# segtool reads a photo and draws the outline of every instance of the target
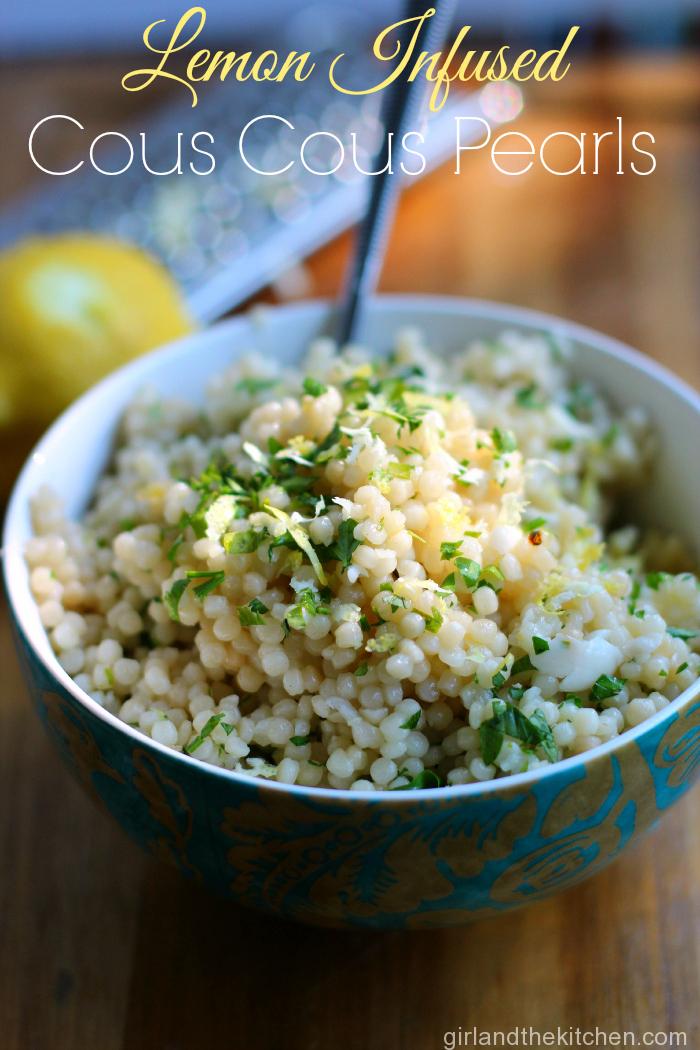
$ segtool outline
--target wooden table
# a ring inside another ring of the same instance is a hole
[[[64,772],[29,708],[2,613],[0,621],[0,658],[4,684],[0,720],[0,1045],[6,1050],[197,1050],[201,1047],[293,1049],[428,1050],[445,1045],[442,1033],[475,1027],[485,1033],[521,1027],[650,1032],[686,1031],[688,1048],[700,1046],[700,844],[697,789],[666,817],[661,826],[606,871],[578,888],[519,913],[442,932],[368,934],[321,932],[250,914],[182,880],[175,872],[145,857],[96,811]],[[700,385],[698,290],[700,279],[697,188],[699,79],[690,62],[661,65],[611,63],[576,72],[556,94],[539,94],[519,126],[536,140],[556,129],[605,129],[619,112],[657,136],[658,170],[651,178],[614,175],[556,178],[540,171],[519,180],[496,175],[486,158],[476,157],[459,179],[446,170],[411,190],[402,204],[382,282],[386,289],[465,294],[507,300],[567,315],[628,340]],[[59,67],[36,78],[30,68],[15,71],[24,113],[63,112],[78,86],[104,85],[106,72],[86,69],[72,77]],[[309,267],[314,293],[335,293],[347,250],[345,238],[317,255]],[[14,110],[2,182],[6,192],[22,180],[22,113]]]

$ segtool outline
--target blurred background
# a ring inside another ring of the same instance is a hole
[[[548,37],[562,27],[584,21],[591,36],[610,33],[623,45],[679,46],[694,38],[698,29],[698,9],[693,0],[667,0],[663,5],[654,0],[547,0],[527,3],[522,0],[499,0],[498,4],[484,0],[462,0],[459,6],[459,20],[501,37],[518,35]],[[7,56],[53,54],[60,50],[74,53],[76,49],[129,50],[145,26],[156,19],[179,16],[188,5],[152,0],[122,0],[121,4],[98,7],[88,0],[74,0],[59,7],[50,0],[37,0],[30,6],[16,6],[8,11],[4,19],[2,49]],[[212,0],[204,5],[219,35],[239,39],[241,35],[269,38],[299,26],[308,34],[329,38],[334,34],[333,22],[350,16],[336,0],[299,5],[293,0],[267,0],[266,4],[245,2],[233,5],[223,0]],[[401,0],[356,0],[350,13],[358,26],[379,27],[401,17]]]

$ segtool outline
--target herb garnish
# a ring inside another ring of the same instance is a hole
[[[442,781],[439,775],[432,770],[424,769],[410,780],[408,784],[395,787],[389,790],[417,790],[438,787],[442,786]]]
[[[179,613],[179,604],[182,597],[189,584],[189,580],[185,578],[175,580],[169,591],[164,594],[163,599],[171,619],[176,622],[180,622]]]
[[[235,532],[229,532],[223,535],[222,544],[227,554],[242,554],[253,553],[269,534],[267,529],[258,530],[252,528]]]
[[[343,569],[347,569],[351,563],[352,555],[362,541],[355,539],[354,531],[358,524],[354,519],[349,518],[339,523],[337,540],[326,548],[321,548],[325,555],[325,560],[339,560]]]
[[[308,617],[327,614],[330,612],[330,607],[319,600],[317,596],[312,589],[306,588],[297,594],[297,602],[289,608],[285,617],[285,621],[291,629],[300,630],[306,627]]]
[[[697,631],[674,627],[667,627],[667,633],[672,637],[681,639],[687,641],[697,637],[699,632]]]
[[[512,737],[529,746],[541,746],[549,762],[557,761],[558,753],[551,729],[541,711],[536,711],[529,719],[516,707],[504,700],[494,700],[493,705],[493,716],[481,724],[478,730],[483,761],[488,765],[493,764],[498,757],[506,736]]]
[[[304,393],[313,397],[318,397],[327,392],[328,388],[327,386],[312,377],[306,377],[303,382],[302,386]]]
[[[223,723],[225,716],[223,712],[210,717],[200,732],[193,741],[185,745],[184,750],[189,756],[199,748],[204,741],[220,723],[227,732],[228,736],[233,731],[233,727]]]
[[[428,616],[424,614],[425,626],[427,631],[431,633],[437,633],[440,629],[443,623],[443,616],[437,609],[433,608]]]
[[[417,726],[420,720],[421,714],[421,710],[419,709],[405,721],[400,725],[400,729],[410,730],[414,730]]]
[[[491,436],[494,446],[499,454],[511,453],[517,449],[517,441],[514,434],[509,430],[505,430],[498,428],[493,428],[491,432]]]
[[[547,519],[543,517],[537,517],[521,523],[521,527],[525,533],[530,533],[534,531],[539,530],[547,524]]]
[[[264,624],[263,615],[269,611],[262,601],[257,598],[253,598],[247,605],[239,607],[238,613],[240,624],[245,627],[259,626]]]
[[[277,379],[257,377],[244,377],[235,384],[234,389],[237,392],[244,392],[252,396],[254,396],[277,385],[278,381]]]
[[[670,578],[670,574],[665,572],[651,572],[646,575],[646,585],[653,590],[658,590],[661,584],[666,580]]]
[[[455,565],[459,572],[461,578],[469,590],[473,590],[478,584],[481,573],[481,566],[474,560],[464,557],[457,557],[455,560]]]
[[[526,671],[534,670],[530,657],[526,654],[515,661],[511,668],[511,677],[515,676]]]
[[[545,402],[538,395],[538,389],[536,383],[532,382],[530,384],[518,390],[515,395],[515,402],[522,407],[532,410],[541,409],[545,407]]]
[[[591,700],[600,702],[616,695],[624,688],[627,680],[609,675],[601,675],[594,684],[591,690]]]

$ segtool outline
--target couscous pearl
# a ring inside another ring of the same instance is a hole
[[[397,776],[398,768],[393,760],[383,757],[375,760],[370,767],[370,773],[374,783],[380,786],[385,786]]]
[[[172,747],[176,745],[178,738],[178,731],[173,722],[165,718],[154,723],[151,729],[151,737],[157,742],[167,746]]]
[[[490,587],[480,587],[474,592],[473,599],[475,610],[481,618],[495,613],[498,609],[499,602],[496,594]]]
[[[277,779],[283,783],[293,784],[296,780],[298,776],[300,767],[298,762],[290,758],[286,758],[282,760],[277,768]]]
[[[411,673],[413,669],[413,662],[409,657],[401,653],[390,656],[386,663],[386,672],[393,678],[400,680],[408,677]]]
[[[629,704],[626,713],[626,721],[631,727],[639,724],[656,713],[656,708],[652,699],[648,698],[635,698]]]
[[[85,654],[83,650],[79,648],[69,649],[63,651],[60,656],[60,662],[64,669],[69,675],[73,676],[81,672],[85,665]]]
[[[80,643],[80,636],[78,631],[70,624],[64,620],[54,629],[52,637],[55,645],[60,649],[67,650],[77,648]]]
[[[152,692],[157,695],[161,695],[167,692],[170,686],[170,681],[167,674],[161,665],[153,664],[147,668],[144,677],[145,683]]]
[[[129,724],[137,723],[145,710],[145,705],[139,700],[133,698],[126,701],[122,706],[119,713],[120,718]]]
[[[345,779],[353,775],[354,770],[354,766],[351,760],[343,750],[337,748],[328,758],[326,764],[329,771],[334,775]]]
[[[49,629],[58,625],[64,617],[64,609],[58,601],[50,600],[40,604],[40,615],[41,621],[45,628]]]
[[[283,675],[289,668],[289,660],[285,652],[281,650],[267,651],[261,658],[261,663],[263,671],[269,676],[274,677]]]
[[[553,735],[555,743],[562,748],[566,748],[572,744],[576,736],[576,727],[570,722],[559,722],[553,728]]]
[[[469,764],[469,771],[474,778],[479,781],[485,781],[493,779],[496,773],[496,768],[492,765],[486,765],[480,757],[474,757]]]
[[[339,625],[335,631],[335,636],[336,644],[342,648],[359,648],[363,642],[363,633],[360,624],[356,622],[347,622]]]
[[[413,612],[408,612],[400,619],[399,624],[400,629],[405,638],[410,639],[414,639],[420,636],[425,630],[425,620],[420,614]]]
[[[116,659],[113,668],[113,673],[115,681],[118,685],[125,686],[131,686],[137,681],[140,676],[141,670],[138,660],[127,658]]]
[[[593,735],[597,732],[599,720],[599,715],[595,710],[587,708],[576,708],[571,716],[571,721],[579,734],[586,736]]]

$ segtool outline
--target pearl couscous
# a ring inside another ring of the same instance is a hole
[[[442,361],[413,333],[403,333],[389,358],[377,359],[356,348],[338,356],[327,341],[312,346],[301,374],[249,357],[211,381],[203,407],[144,393],[126,411],[111,467],[97,485],[94,501],[82,522],[66,520],[58,497],[44,489],[32,504],[35,536],[26,547],[32,589],[58,659],[77,684],[107,710],[158,742],[211,764],[284,783],[360,790],[411,789],[486,780],[540,767],[595,747],[655,714],[697,679],[699,666],[700,586],[672,542],[646,544],[633,526],[603,536],[614,501],[626,487],[640,482],[653,450],[643,412],[614,413],[595,389],[571,380],[561,350],[548,338],[509,333]]]

